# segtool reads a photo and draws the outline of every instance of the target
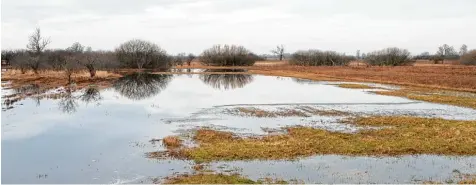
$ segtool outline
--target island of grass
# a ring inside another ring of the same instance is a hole
[[[453,155],[476,155],[476,121],[449,120],[437,118],[428,118],[397,116],[358,117],[348,122],[358,125],[365,126],[382,127],[378,129],[367,129],[354,133],[342,133],[307,127],[287,127],[287,134],[277,135],[269,135],[262,137],[239,137],[230,132],[226,132],[207,129],[198,129],[192,139],[199,144],[195,147],[180,147],[169,153],[174,157],[194,160],[198,163],[202,162],[219,161],[265,159],[288,159],[323,154],[378,156],[388,156],[422,154]]]

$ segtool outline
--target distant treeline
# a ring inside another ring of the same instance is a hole
[[[476,65],[476,50],[468,51],[467,45],[463,45],[458,53],[452,46],[444,45],[439,47],[436,54],[431,55],[428,51],[414,57],[405,49],[397,48],[393,47],[371,52],[366,54],[359,51],[354,55],[348,55],[334,51],[324,51],[312,49],[298,51],[291,54],[285,53],[285,49],[283,45],[277,46],[276,49],[271,50],[272,55],[257,55],[242,46],[236,45],[217,45],[205,50],[197,57],[192,54],[181,53],[177,55],[170,55],[163,49],[156,44],[148,41],[135,39],[122,43],[113,51],[93,51],[91,47],[84,46],[77,42],[64,49],[47,49],[52,40],[43,36],[40,29],[36,29],[34,33],[30,35],[29,40],[25,49],[15,50],[2,50],[1,56],[3,61],[11,64],[12,68],[18,69],[24,72],[31,70],[36,73],[42,70],[63,70],[68,78],[71,78],[71,74],[79,70],[85,70],[89,71],[91,78],[95,76],[96,70],[101,69],[133,68],[140,69],[166,69],[178,65],[191,65],[191,63],[196,57],[203,65],[218,66],[252,66],[256,61],[265,60],[271,56],[280,60],[288,60],[291,65],[316,66],[341,66],[349,64],[350,61],[363,61],[370,65],[391,66],[405,65],[417,60],[431,60],[437,63],[446,60],[459,60],[462,64],[471,65]]]

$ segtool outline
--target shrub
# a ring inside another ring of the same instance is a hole
[[[325,51],[315,50],[309,49],[311,50],[303,51],[298,51],[294,53],[291,57],[290,64],[294,65],[313,66],[340,66],[345,65],[350,61],[355,59],[355,57],[349,56],[344,55],[346,54],[341,54],[334,51]]]
[[[394,66],[403,65],[408,63],[411,61],[410,54],[406,49],[402,49],[394,47],[390,48],[388,48],[381,50],[372,52],[367,54],[365,61],[372,65],[389,66]]]
[[[467,54],[462,55],[460,59],[460,63],[464,65],[476,65],[476,50],[472,50],[466,53]]]
[[[230,45],[226,45],[222,46],[220,45],[216,45],[211,48],[206,50],[201,54],[200,59],[201,63],[205,65],[220,66],[251,66],[256,62],[257,58],[253,56],[251,52],[250,52],[242,46]]]
[[[143,69],[141,68],[168,68],[168,64],[169,60],[165,50],[161,49],[159,46],[151,42],[137,39],[133,39],[122,44],[115,50],[117,58],[123,67]]]

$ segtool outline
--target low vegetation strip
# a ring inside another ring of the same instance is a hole
[[[465,107],[476,109],[476,94],[472,93],[459,93],[455,92],[451,93],[428,90],[428,89],[404,88],[403,89],[391,91],[376,91],[375,94],[394,96],[398,96],[416,100],[431,102],[436,103],[446,104]]]
[[[200,173],[196,174],[190,174],[192,175],[186,174],[180,175],[173,177],[169,177],[165,179],[164,184],[288,184],[288,182],[283,180],[279,180],[267,178],[254,181],[245,177],[243,177],[238,174],[233,174],[229,175],[225,174],[207,174]]]
[[[375,87],[370,86],[363,84],[340,84],[336,86],[343,88],[358,89],[374,89]]]
[[[206,162],[218,160],[242,160],[265,159],[292,159],[300,157],[322,154],[386,156],[422,154],[461,155],[476,155],[476,121],[470,121],[448,120],[436,118],[404,117],[400,116],[385,116],[381,117],[365,117],[352,119],[349,123],[365,126],[382,126],[381,129],[362,130],[356,133],[341,133],[306,127],[287,127],[287,134],[245,138],[236,136],[230,132],[217,131],[209,129],[198,129],[192,139],[200,145],[191,148],[183,147],[172,152],[173,157],[191,159],[197,162]]]

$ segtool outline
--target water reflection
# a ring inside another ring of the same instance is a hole
[[[130,75],[125,76],[117,80],[113,85],[114,89],[123,96],[130,99],[135,100],[140,100],[144,99],[149,98],[158,94],[164,89],[166,88],[168,84],[172,79],[173,75],[156,74],[146,73],[135,73]]]
[[[204,73],[229,73],[227,74],[201,74],[199,78],[206,84],[211,86],[216,89],[222,89],[227,90],[232,89],[241,88],[250,83],[253,81],[253,76],[249,74],[232,74],[234,73],[241,72],[246,72],[246,70],[240,69],[209,69],[204,71]]]
[[[77,98],[73,95],[71,87],[66,87],[65,90],[65,92],[61,98],[58,104],[59,108],[63,113],[67,113],[70,114],[76,112],[76,109],[78,105],[77,100]]]
[[[100,101],[102,98],[100,94],[100,92],[98,88],[96,87],[88,87],[85,91],[83,95],[81,96],[81,100],[87,104]]]

